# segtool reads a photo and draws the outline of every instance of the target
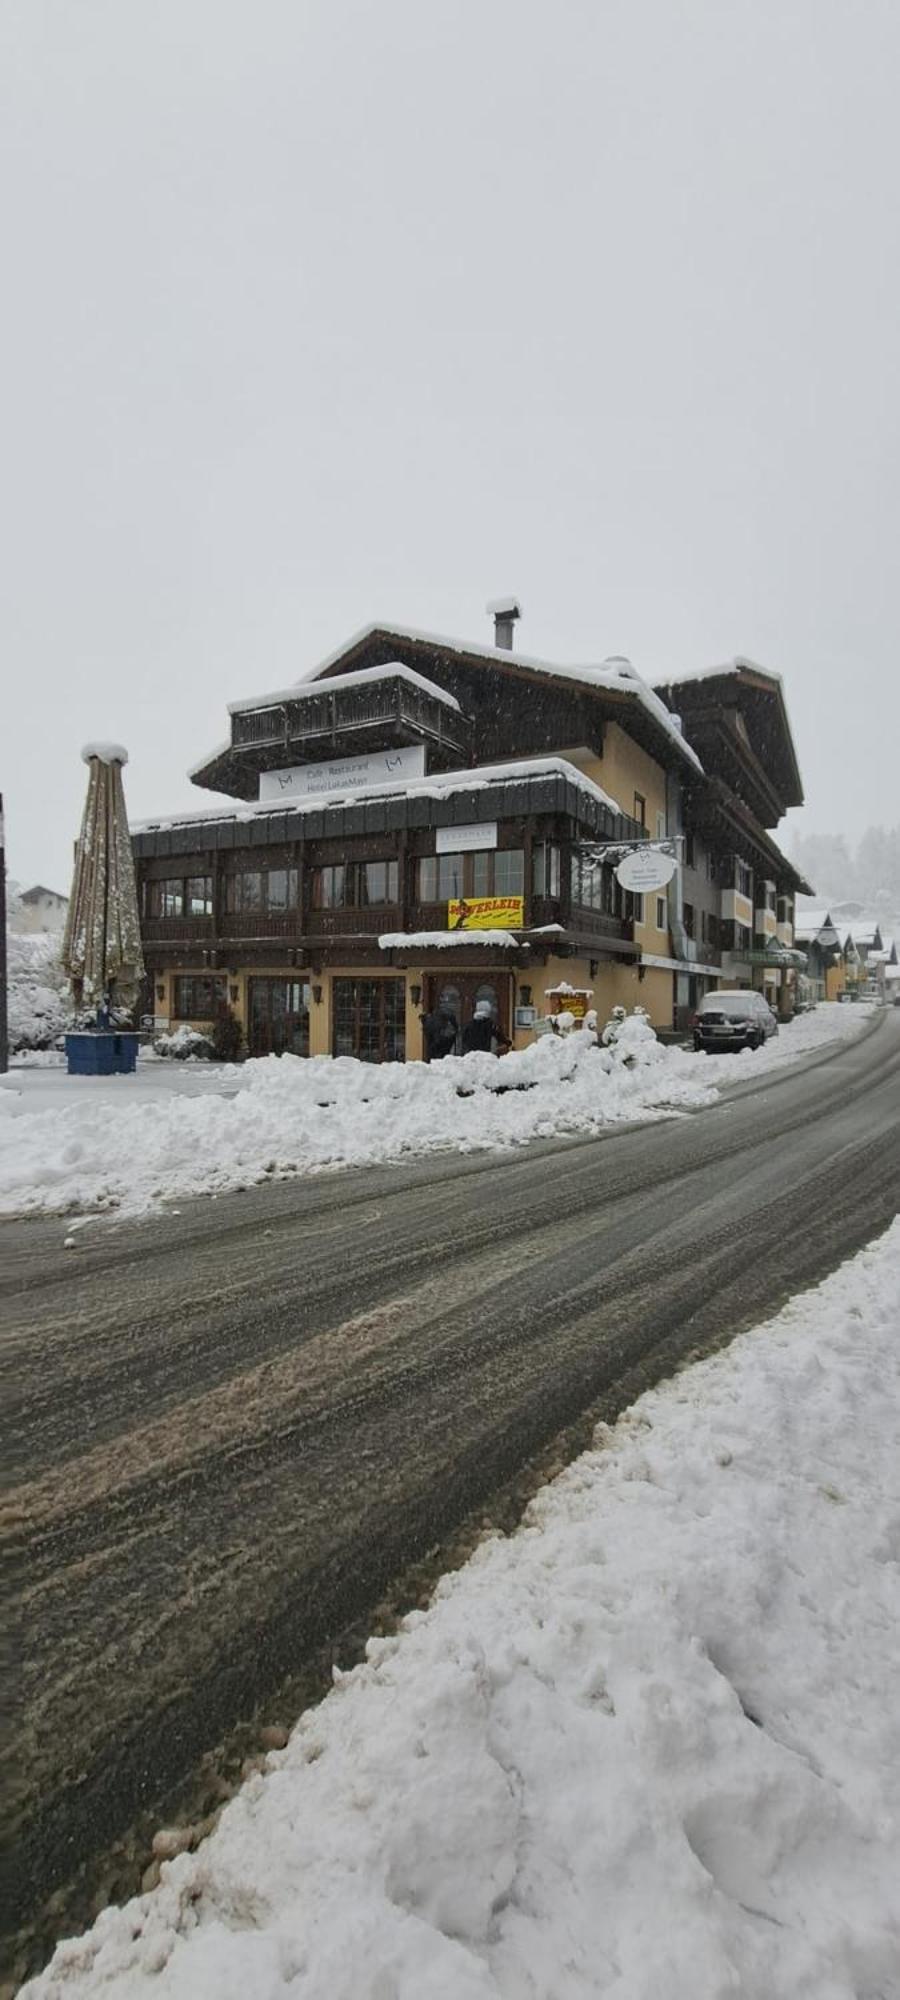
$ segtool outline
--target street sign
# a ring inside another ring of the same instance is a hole
[[[643,893],[661,889],[667,885],[675,872],[676,861],[673,855],[648,845],[637,847],[620,861],[615,870],[618,881],[623,888],[633,893]]]

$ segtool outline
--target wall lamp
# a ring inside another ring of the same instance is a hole
[[[589,959],[589,973],[592,978],[597,976],[599,965],[599,960],[595,958]]]
[[[239,986],[236,984],[231,984],[229,990],[230,1000],[232,1004],[236,1004],[239,997]]]
[[[410,987],[410,996],[413,1007],[418,1007],[421,1000],[422,989],[420,983],[412,983]]]
[[[524,1006],[530,1006],[532,1003],[532,988],[530,984],[520,984],[519,989],[519,996],[520,1004]]]
[[[158,1000],[163,1001],[165,998],[165,984],[159,981],[156,986],[156,996]]]
[[[322,1001],[323,991],[323,986],[317,983],[312,985],[312,995],[313,1001],[316,1006],[320,1005]]]

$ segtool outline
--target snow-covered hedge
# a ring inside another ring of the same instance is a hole
[[[211,1059],[214,1053],[213,1044],[210,1037],[184,1023],[178,1029],[158,1035],[153,1044],[155,1053],[162,1057],[181,1060],[192,1059]]]
[[[59,960],[59,936],[45,933],[22,934],[9,931],[7,935],[8,1009],[9,1044],[11,1054],[34,1050],[47,1050],[61,1047],[63,1035],[72,1018],[68,985]]]

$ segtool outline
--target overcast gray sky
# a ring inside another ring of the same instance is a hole
[[[514,590],[523,600],[522,649],[579,661],[625,652],[647,677],[674,676],[742,651],[784,674],[807,792],[806,831],[897,821],[900,493],[900,7],[895,0],[552,0],[4,0],[0,21],[3,269],[2,755],[11,873],[66,889],[85,782],[78,749],[88,736],[118,737],[132,752],[126,783],[131,818],[202,801],[184,771],[224,736],[227,700],[291,682],[373,616],[464,636],[490,636],[484,600]]]

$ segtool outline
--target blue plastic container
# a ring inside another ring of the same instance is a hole
[[[65,1034],[65,1048],[68,1075],[96,1075],[131,1074],[135,1071],[139,1037],[136,1033],[92,1032],[88,1031]]]

